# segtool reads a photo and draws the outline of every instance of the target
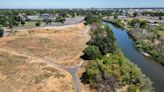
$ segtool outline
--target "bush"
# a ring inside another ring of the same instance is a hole
[[[135,27],[136,27],[136,28],[140,26],[140,20],[138,19],[132,19],[129,24],[131,25],[129,26]]]
[[[142,29],[146,28],[147,24],[147,21],[140,21],[140,28],[144,28]]]
[[[94,46],[87,46],[89,47],[85,48],[83,52],[84,52],[83,58],[89,60],[94,60],[98,58],[101,58],[101,55],[98,47]]]
[[[25,25],[25,21],[21,21],[21,24],[24,25]]]
[[[55,23],[56,22],[64,23],[65,22],[65,18],[60,16],[59,16],[55,19]]]
[[[36,26],[40,26],[41,24],[41,22],[39,21],[35,23]]]

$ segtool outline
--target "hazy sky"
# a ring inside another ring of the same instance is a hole
[[[115,8],[119,7],[117,8],[128,7],[164,7],[164,0],[0,0],[0,8],[89,8],[93,7],[98,8]]]

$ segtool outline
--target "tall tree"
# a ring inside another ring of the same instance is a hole
[[[4,31],[0,26],[0,37],[2,37],[4,32]]]
[[[118,19],[118,15],[116,14],[114,14],[114,19]]]
[[[13,20],[11,19],[8,20],[9,24],[8,25],[11,30],[12,33],[13,31]]]
[[[140,28],[144,29],[144,27],[145,29],[147,25],[147,21],[140,21]]]

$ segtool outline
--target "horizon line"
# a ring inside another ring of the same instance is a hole
[[[89,7],[91,8],[87,7],[85,8],[81,8],[77,7],[79,8],[0,8],[1,9],[128,9],[126,8],[130,9],[128,8],[133,9],[164,9],[164,7],[113,7],[103,8],[105,7],[100,8],[96,7],[98,8],[94,7]]]

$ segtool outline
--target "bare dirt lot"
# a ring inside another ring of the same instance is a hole
[[[86,43],[89,39],[89,35],[86,33],[87,27],[82,24],[84,23],[78,23],[80,24],[66,26],[62,27],[43,27],[32,29],[30,29],[18,30],[21,31],[13,35],[6,37],[0,38],[0,88],[0,92],[73,92],[74,89],[72,83],[72,79],[70,74],[64,70],[60,68],[52,66],[52,65],[45,62],[49,62],[49,61],[58,65],[59,64],[65,66],[75,66],[79,63],[82,52],[86,45]]]

